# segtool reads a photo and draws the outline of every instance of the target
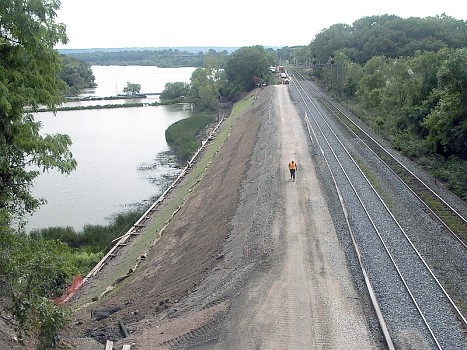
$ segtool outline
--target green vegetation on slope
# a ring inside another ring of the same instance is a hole
[[[167,141],[172,150],[174,151],[180,164],[184,164],[191,158],[194,153],[201,145],[199,138],[208,125],[213,122],[215,115],[211,114],[203,114],[199,113],[194,116],[180,120],[172,125],[166,130],[165,135]]]
[[[205,171],[216,155],[222,145],[228,137],[232,127],[238,119],[242,117],[247,110],[252,106],[254,100],[252,97],[240,101],[234,105],[231,115],[223,121],[217,133],[216,137],[206,148],[199,159],[195,162],[183,180],[174,190],[171,195],[166,197],[162,205],[158,211],[144,235],[139,235],[136,239],[135,244],[132,244],[132,249],[126,252],[116,269],[100,276],[99,283],[88,296],[86,300],[81,299],[79,304],[85,304],[95,298],[99,297],[107,288],[119,278],[127,274],[129,270],[133,268],[141,255],[145,254],[152,244],[161,236],[165,226],[169,223],[173,216],[183,204],[189,195],[195,192],[196,186],[202,178]],[[119,286],[114,291],[124,287],[130,281],[127,279]]]

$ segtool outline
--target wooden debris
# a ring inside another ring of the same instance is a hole
[[[127,338],[129,334],[128,333],[127,329],[123,321],[124,320],[119,320],[118,324],[124,338]]]

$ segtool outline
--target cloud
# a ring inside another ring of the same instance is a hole
[[[356,20],[366,16],[392,14],[405,18],[435,16],[444,13],[453,16],[466,13],[466,5],[459,1],[427,2],[422,6],[418,3],[396,0],[389,2],[380,2],[363,0],[345,1],[313,2],[303,0],[280,3],[240,0],[220,5],[218,1],[208,0],[191,1],[186,0],[157,2],[152,0],[135,0],[122,2],[113,0],[62,0],[62,8],[58,14],[58,21],[66,24],[70,42],[64,47],[73,48],[121,47],[231,46],[237,47],[254,45],[273,46],[308,45],[320,31],[337,23],[351,24]]]

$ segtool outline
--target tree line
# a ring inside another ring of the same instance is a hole
[[[311,77],[317,80],[332,93],[351,108],[359,118],[386,139],[397,149],[423,166],[436,177],[444,182],[449,189],[465,200],[467,194],[467,22],[446,16],[402,19],[397,16],[368,16],[355,22],[353,26],[335,25],[319,33],[316,38],[307,48],[307,56],[303,56],[303,48],[295,50],[296,56],[290,59],[300,60]]]
[[[63,93],[67,96],[73,96],[78,95],[81,90],[87,88],[92,88],[96,87],[95,78],[91,68],[91,65],[87,62],[82,61],[72,57],[71,56],[61,55],[61,68],[59,72],[59,78],[65,82],[67,86],[67,90]]]
[[[326,64],[333,53],[340,52],[344,54],[353,62],[362,65],[375,56],[382,56],[389,58],[409,57],[413,56],[418,52],[435,52],[444,48],[458,49],[466,47],[467,37],[467,30],[466,21],[456,19],[444,14],[431,17],[422,18],[414,17],[404,19],[394,15],[367,16],[357,20],[351,24],[337,23],[319,32],[308,46],[285,47],[277,51],[279,56],[292,62],[310,65],[313,61],[317,64]]]
[[[190,51],[175,49],[149,49],[145,50],[130,50],[108,51],[110,50],[75,52],[68,53],[65,55],[88,63],[92,65],[128,65],[155,66],[163,68],[172,67],[199,67],[203,65],[204,52],[194,53]],[[228,51],[223,51],[223,55],[228,55]]]

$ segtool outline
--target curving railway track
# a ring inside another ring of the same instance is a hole
[[[408,232],[410,226],[401,222],[384,197],[369,178],[368,171],[362,167],[357,155],[362,153],[362,148],[383,166],[389,168],[395,177],[422,203],[426,206],[431,214],[449,230],[455,242],[450,242],[460,253],[460,266],[465,262],[466,220],[432,190],[355,123],[334,103],[323,95],[314,85],[307,81],[297,72],[292,72],[293,89],[305,114],[304,121],[309,133],[312,147],[320,151],[318,157],[324,161],[330,173],[337,192],[367,286],[389,348],[403,348],[408,345],[428,349],[467,349],[467,322],[459,308],[427,262],[427,256],[419,251]],[[455,300],[465,301],[465,290]],[[438,234],[443,235],[446,230],[440,230]]]

